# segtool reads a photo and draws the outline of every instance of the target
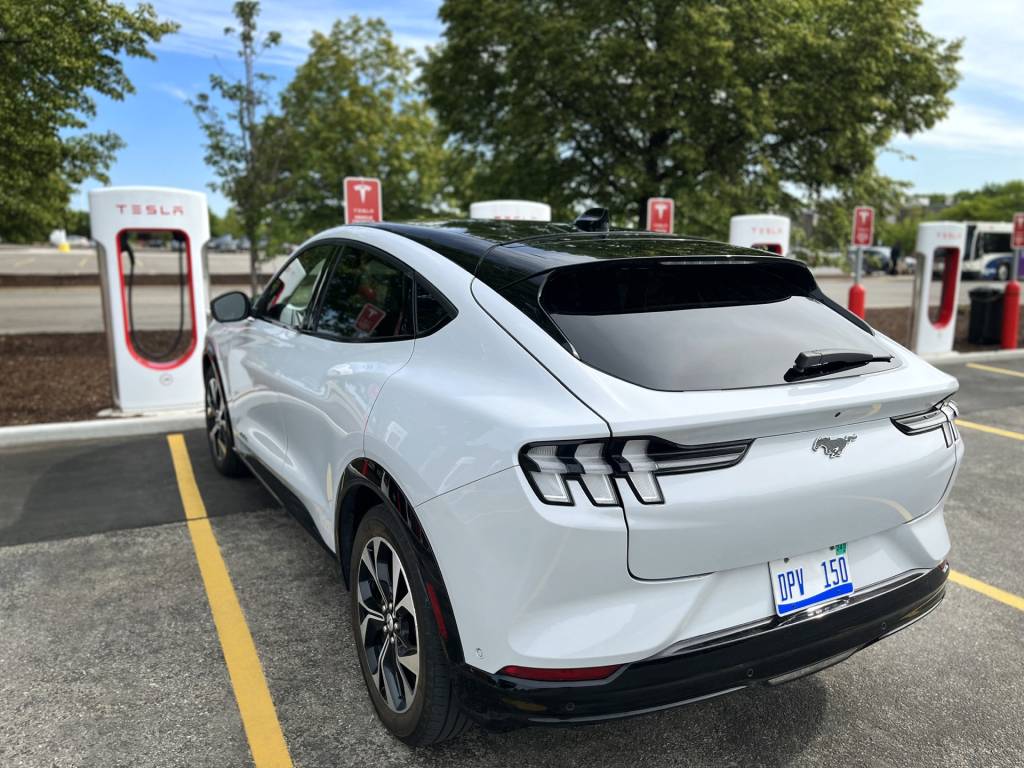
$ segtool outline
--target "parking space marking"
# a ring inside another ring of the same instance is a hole
[[[170,433],[167,437],[186,520],[234,692],[254,763],[258,768],[291,766],[292,762],[254,643],[200,495],[183,435]]]
[[[951,569],[949,575],[950,580],[969,589],[976,591],[990,598],[1024,612],[1024,598],[993,586],[967,575]]]
[[[976,363],[967,363],[966,367],[984,371],[992,372],[1012,376],[1024,378],[1024,372],[1016,370],[982,364]]]
[[[1012,431],[960,419],[956,419],[956,426],[988,433],[1012,439],[1024,441],[1024,433]]]

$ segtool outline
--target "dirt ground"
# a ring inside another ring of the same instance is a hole
[[[113,406],[107,348],[104,334],[98,333],[72,334],[0,335],[0,425],[9,425],[93,419],[100,410]],[[907,344],[909,332],[909,309],[868,309],[866,319],[872,326],[901,343]],[[962,351],[995,349],[996,345],[980,346],[967,343],[968,321],[967,306],[959,309],[955,349]],[[166,333],[147,333],[144,340],[156,347],[166,342]]]

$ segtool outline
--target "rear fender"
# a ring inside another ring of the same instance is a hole
[[[369,493],[388,506],[405,527],[415,546],[417,560],[427,588],[427,598],[435,617],[446,654],[451,663],[460,663],[465,660],[453,610],[438,562],[425,532],[408,498],[389,473],[379,463],[361,457],[347,466],[339,487],[335,516],[335,548],[346,587],[351,589],[349,570],[353,553],[352,548],[359,519],[368,507],[359,503],[360,495]]]

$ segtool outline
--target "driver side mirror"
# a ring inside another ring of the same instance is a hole
[[[215,320],[222,323],[238,322],[250,316],[252,307],[250,300],[246,294],[240,291],[233,291],[217,297],[211,301],[211,312]]]

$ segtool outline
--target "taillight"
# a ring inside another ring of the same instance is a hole
[[[541,500],[549,504],[570,505],[574,503],[568,480],[578,481],[592,504],[600,506],[611,506],[620,504],[615,477],[625,478],[639,501],[646,504],[662,504],[664,500],[657,475],[705,471],[733,466],[741,461],[752,441],[743,441],[695,446],[683,446],[655,437],[631,437],[599,441],[571,441],[527,445],[520,451],[520,463],[531,485]]]
[[[532,486],[540,498],[548,504],[573,505],[573,499],[566,481],[570,479],[579,480],[592,503],[596,505],[614,506],[619,504],[619,498],[613,479],[613,468],[606,459],[607,443],[602,440],[576,443],[537,444],[524,447],[520,454],[520,462]]]
[[[898,417],[893,417],[892,422],[899,430],[908,435],[917,435],[941,429],[943,433],[947,447],[951,447],[959,438],[959,434],[956,424],[956,419],[959,415],[959,408],[953,400],[948,399],[925,411]]]

